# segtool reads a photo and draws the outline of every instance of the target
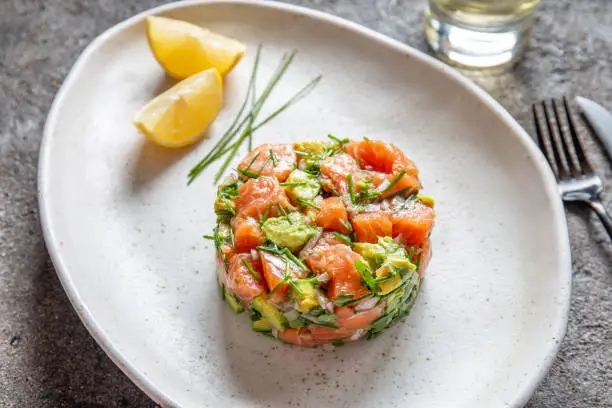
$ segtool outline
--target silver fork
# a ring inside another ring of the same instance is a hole
[[[559,189],[562,199],[566,202],[582,202],[588,204],[598,216],[612,240],[612,219],[601,202],[600,195],[603,190],[603,184],[601,179],[594,171],[585,153],[578,134],[574,115],[565,96],[562,104],[555,100],[543,101],[532,106],[532,111],[534,119],[538,143],[557,179]]]

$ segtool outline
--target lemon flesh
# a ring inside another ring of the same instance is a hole
[[[211,68],[188,78],[180,82],[152,100],[136,114],[133,121],[135,126],[151,140],[160,145],[167,147],[183,147],[198,141],[205,133],[217,116],[222,106],[223,93],[222,86],[222,80],[216,69]]]
[[[230,72],[243,56],[247,47],[242,43],[198,26],[184,21],[161,17],[149,16],[146,20],[146,32],[149,45],[153,55],[166,72],[175,79],[181,80],[202,71],[215,67],[222,76]]]

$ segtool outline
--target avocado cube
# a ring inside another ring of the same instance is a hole
[[[275,327],[278,331],[285,332],[287,325],[287,320],[279,310],[271,303],[265,298],[261,296],[258,296],[252,301],[251,306],[261,314],[263,318],[267,320],[274,329]]]
[[[273,327],[267,319],[263,318],[262,319],[252,322],[252,328],[254,331],[261,332],[269,332],[271,331]]]
[[[308,313],[314,308],[319,306],[318,299],[316,293],[317,289],[312,281],[308,279],[297,279],[292,281],[291,287],[291,294],[296,302],[295,309],[302,313]]]
[[[286,216],[271,218],[267,219],[261,227],[267,239],[281,246],[287,247],[290,251],[296,251],[300,248],[318,232],[317,228],[306,224],[305,216],[298,212],[294,212]]]

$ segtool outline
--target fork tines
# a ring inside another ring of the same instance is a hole
[[[543,101],[532,106],[538,144],[558,179],[576,178],[585,174],[592,173],[593,169],[586,156],[578,134],[575,118],[567,98],[565,96],[562,103],[554,99]]]

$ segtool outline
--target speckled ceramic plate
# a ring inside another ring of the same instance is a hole
[[[319,12],[269,2],[199,1],[173,4],[133,17],[102,34],[84,51],[63,85],[49,115],[40,156],[40,201],[43,230],[53,262],[71,301],[92,335],[128,376],[158,402],[167,407],[458,407],[499,407],[523,405],[547,369],[565,330],[570,285],[570,260],[564,216],[553,179],[545,163],[523,129],[494,100],[450,68],[406,46],[354,24]],[[188,188],[185,182],[188,169],[208,150],[230,122],[245,91],[254,50],[257,43],[265,44],[262,77],[270,74],[282,52],[295,48],[300,53],[268,105],[273,107],[318,73],[325,75],[317,90],[257,134],[258,143],[320,138],[329,133],[354,139],[365,135],[395,143],[420,167],[426,192],[437,199],[438,220],[434,235],[434,255],[421,296],[409,317],[373,341],[363,341],[331,351],[293,348],[252,332],[247,315],[234,316],[216,293],[213,247],[200,237],[214,225],[212,168]],[[250,52],[227,80],[226,106],[207,139],[192,149],[168,150],[149,144],[130,123],[135,111],[169,84],[147,47],[143,22],[146,14],[161,14],[193,22],[248,42]]]

